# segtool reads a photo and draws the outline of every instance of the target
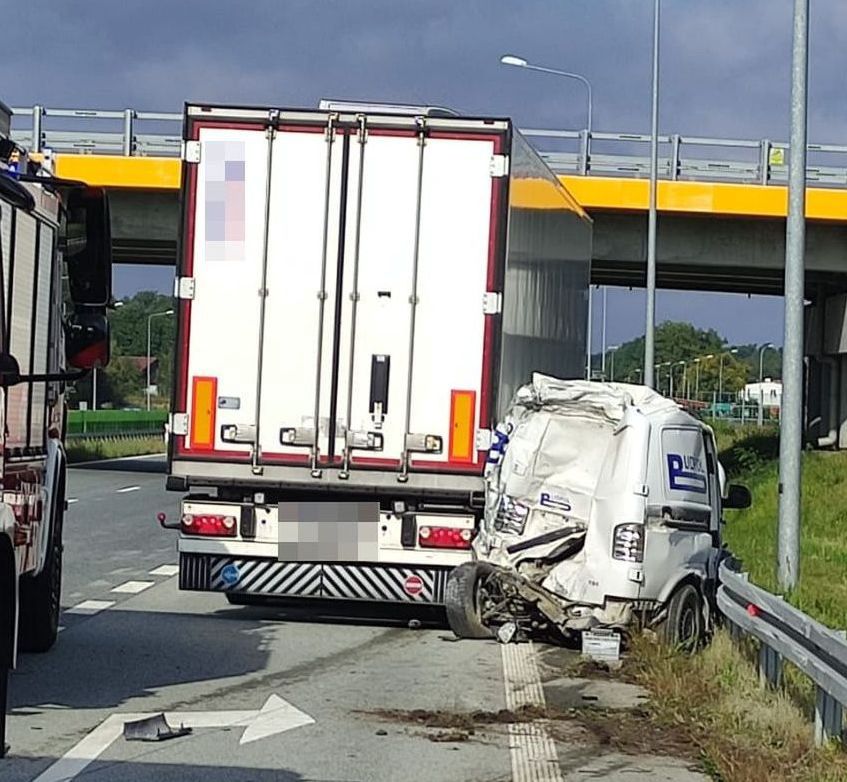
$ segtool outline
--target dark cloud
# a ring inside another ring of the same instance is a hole
[[[579,72],[591,80],[595,95],[595,129],[646,132],[649,126],[650,60],[652,5],[648,0],[447,0],[253,0],[249,2],[94,0],[72,3],[30,0],[5,34],[0,59],[4,80],[2,100],[14,104],[178,111],[185,100],[312,105],[322,96],[446,104],[469,112],[512,115],[522,126],[580,128],[584,125],[585,97],[579,83],[500,66],[499,55],[512,51],[540,64]],[[791,0],[665,0],[663,7],[661,130],[691,135],[783,139],[787,138],[790,64]],[[813,139],[836,143],[847,133],[843,96],[844,42],[847,38],[847,5],[841,0],[818,0],[812,5],[810,134]]]

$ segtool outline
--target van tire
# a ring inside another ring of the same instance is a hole
[[[445,590],[445,604],[448,623],[454,634],[459,638],[474,639],[491,638],[494,632],[482,623],[480,611],[479,594],[479,583],[481,578],[493,572],[493,568],[485,563],[467,562],[457,567],[449,574]]]
[[[18,647],[21,652],[43,653],[49,651],[55,643],[58,635],[59,618],[61,609],[61,595],[63,552],[63,544],[62,539],[64,514],[65,482],[64,473],[60,478],[56,499],[50,541],[44,566],[41,572],[34,576],[23,576],[18,583],[20,590]]]
[[[703,599],[699,590],[692,583],[684,583],[676,589],[667,604],[667,614],[659,629],[659,634],[664,643],[687,653],[693,653],[699,648],[705,635],[703,605]]]

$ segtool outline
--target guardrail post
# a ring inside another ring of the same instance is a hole
[[[783,663],[781,655],[770,647],[765,643],[761,643],[759,647],[758,664],[759,679],[761,687],[770,687],[775,689],[780,687],[782,683],[783,667]]]
[[[124,116],[123,143],[123,152],[124,156],[132,156],[134,149],[134,125],[135,111],[132,109],[124,109]]]
[[[816,686],[815,721],[815,743],[819,746],[833,740],[842,741],[843,737],[843,706],[819,686]]]
[[[590,141],[589,133],[586,129],[580,132],[580,154],[579,173],[583,175],[587,175],[589,169]]]
[[[33,106],[32,115],[32,129],[31,152],[42,152],[42,122],[44,111],[43,106],[37,104]]]
[[[760,180],[760,184],[767,185],[770,180],[770,154],[772,146],[772,142],[768,139],[763,139],[760,143],[760,161],[759,166]]]
[[[681,138],[679,134],[674,134],[670,137],[671,145],[671,163],[670,178],[674,181],[678,180],[681,167],[680,154],[680,150]]]

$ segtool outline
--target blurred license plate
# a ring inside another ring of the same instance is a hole
[[[377,561],[378,555],[379,502],[350,503],[316,502],[305,503],[283,502],[279,504],[278,545],[278,561],[297,562],[344,562]]]

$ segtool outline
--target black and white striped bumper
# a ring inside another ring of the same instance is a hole
[[[396,565],[279,562],[275,560],[181,553],[180,558],[180,590],[231,592],[284,597],[306,597],[363,600],[382,602],[443,604],[446,581],[451,567],[405,567]]]

